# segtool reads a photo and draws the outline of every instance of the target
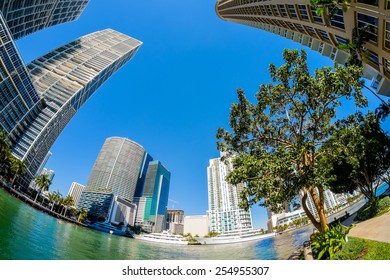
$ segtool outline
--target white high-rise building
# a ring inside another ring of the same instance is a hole
[[[80,200],[80,199],[82,192],[85,188],[85,186],[76,182],[73,182],[71,185],[70,189],[68,193],[68,195],[72,197],[74,202],[74,205],[77,206]]]
[[[211,232],[225,233],[238,231],[241,230],[253,230],[250,210],[246,211],[242,208],[239,207],[240,201],[240,193],[244,188],[246,184],[232,185],[226,182],[226,177],[232,169],[232,163],[226,164],[220,158],[210,159],[209,167],[207,168],[208,184],[208,196],[210,228]]]

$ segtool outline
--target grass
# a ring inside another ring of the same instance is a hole
[[[363,221],[371,218],[377,216],[379,216],[385,213],[390,210],[390,199],[389,195],[384,197],[379,197],[379,199],[376,204],[371,203],[369,202],[358,211],[355,219],[359,221]]]
[[[361,239],[362,238],[349,237],[349,242],[345,243],[340,251],[333,256],[333,260],[390,260],[390,243]]]

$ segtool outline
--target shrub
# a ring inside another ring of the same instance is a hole
[[[350,229],[355,225],[350,225],[349,227],[345,227],[340,224],[330,227],[330,229],[322,233],[318,232],[314,234],[310,237],[311,239],[311,245],[313,257],[317,259],[331,259],[336,252],[339,251],[346,240],[346,236]]]
[[[382,198],[378,199],[377,198],[371,201],[370,201],[362,208],[357,212],[356,220],[361,221],[363,221],[371,218],[375,216],[386,209],[390,207],[390,197],[387,196]]]
[[[350,237],[347,242],[344,243],[341,250],[335,253],[331,259],[334,260],[356,260],[364,249],[366,245],[364,240],[362,239]]]

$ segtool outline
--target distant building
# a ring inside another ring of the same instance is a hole
[[[145,153],[144,148],[139,144],[129,139],[121,137],[111,137],[106,139],[101,149],[93,167],[87,183],[88,189],[107,189],[107,192],[112,192],[116,195],[129,200],[132,201],[141,171]]]
[[[76,182],[73,182],[69,190],[68,195],[71,196],[74,202],[74,205],[79,208],[78,205],[79,202],[81,197],[82,192],[85,188],[85,186],[80,184]]]
[[[307,216],[303,209],[299,209],[292,212],[285,212],[281,214],[278,215],[277,219],[276,226],[282,226],[291,224],[293,221]]]
[[[142,218],[141,225],[148,225],[153,224],[152,232],[160,232],[165,229],[166,220],[165,219],[166,211],[168,203],[170,180],[171,173],[157,160],[149,162],[147,169],[145,183],[143,189],[141,198],[134,198],[134,203],[144,203],[144,205],[138,205],[138,211],[143,211],[140,209],[144,209],[143,213],[139,213],[137,216],[138,221]]]
[[[190,216],[185,216],[184,219],[184,232],[185,234],[189,233],[193,236],[198,235],[199,237],[207,235],[209,232],[209,225],[210,227],[209,219],[209,215],[192,215]]]
[[[226,181],[226,177],[232,169],[232,165],[231,162],[225,164],[220,158],[210,159],[210,163],[207,169],[208,187],[208,198],[209,210],[208,210],[210,221],[210,231],[221,233],[235,232],[238,230],[253,230],[250,210],[247,211],[239,206],[240,202],[240,192],[245,188],[245,184],[231,185]]]
[[[166,219],[167,227],[170,231],[172,233],[180,234],[184,234],[184,211],[182,210],[175,210],[171,209],[173,210],[167,210],[166,213]]]

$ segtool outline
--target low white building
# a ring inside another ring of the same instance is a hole
[[[184,232],[185,234],[189,233],[193,236],[197,235],[200,236],[204,236],[208,234],[209,230],[209,219],[208,215],[194,215],[190,216],[185,216],[184,219]]]
[[[276,225],[279,226],[289,225],[291,223],[295,220],[305,217],[306,217],[306,214],[303,209],[299,209],[292,212],[286,212],[279,215],[278,214]]]

